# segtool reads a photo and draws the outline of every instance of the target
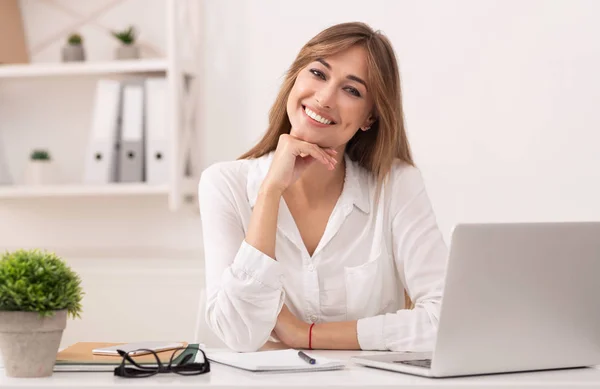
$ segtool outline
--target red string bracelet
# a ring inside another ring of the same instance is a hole
[[[312,349],[312,330],[315,323],[312,323],[309,328],[309,340],[308,347],[311,351]]]

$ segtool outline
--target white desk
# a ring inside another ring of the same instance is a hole
[[[184,377],[171,373],[140,379],[131,379],[116,377],[110,372],[94,373],[86,372],[72,373],[56,372],[52,377],[36,379],[23,379],[7,378],[0,369],[0,389],[56,388],[110,389],[120,387],[150,388],[160,386],[167,388],[182,388],[257,389],[265,387],[272,388],[294,388],[319,389],[344,388],[365,389],[442,388],[446,389],[455,388],[539,388],[570,389],[583,387],[600,389],[600,368],[593,368],[493,375],[438,379],[431,379],[364,367],[349,363],[345,370],[304,373],[253,373],[211,362],[211,373],[192,377]],[[332,358],[347,359],[351,356],[366,352],[322,351],[312,351],[316,355],[321,355]]]

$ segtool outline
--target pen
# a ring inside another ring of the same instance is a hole
[[[316,362],[317,361],[313,358],[312,358],[303,352],[302,351],[298,351],[298,356],[308,363],[311,364],[315,364]]]

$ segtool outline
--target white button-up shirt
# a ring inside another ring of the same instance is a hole
[[[440,232],[419,170],[397,160],[377,202],[377,182],[373,175],[345,156],[346,169],[343,189],[329,219],[323,235],[313,255],[309,255],[293,218],[283,198],[280,204],[276,237],[276,261],[244,241],[260,186],[268,171],[273,153],[257,159],[216,163],[203,172],[199,186],[199,201],[203,231],[206,268],[206,321],[214,333],[230,348],[240,351],[258,350],[270,337],[284,302],[300,320],[316,323],[357,320],[358,343],[363,350],[431,351],[436,338],[447,258],[447,249]],[[414,309],[404,309],[404,289],[414,303]]]

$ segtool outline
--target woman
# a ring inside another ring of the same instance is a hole
[[[228,347],[238,351],[256,351],[272,337],[293,348],[427,351],[433,348],[439,316],[447,252],[419,172],[414,166],[403,122],[399,73],[393,49],[387,38],[363,23],[344,23],[325,29],[304,46],[289,70],[269,116],[269,127],[261,141],[237,161],[214,164],[203,172],[198,189],[204,236],[207,291],[206,319],[209,326]],[[405,309],[404,289],[414,304],[414,309]]]

